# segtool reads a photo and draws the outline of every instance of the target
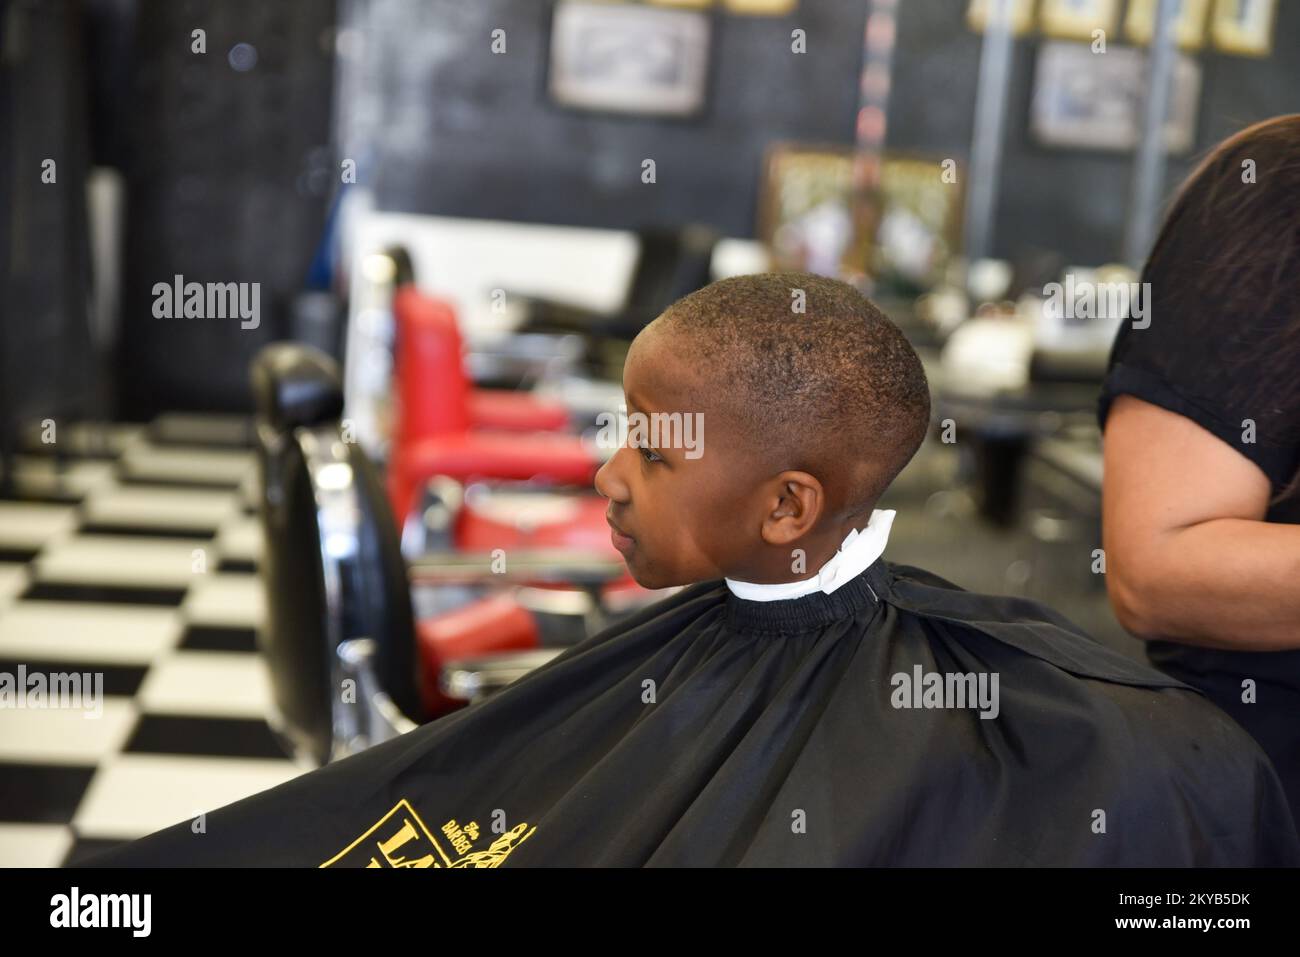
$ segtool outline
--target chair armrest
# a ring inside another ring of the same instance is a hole
[[[522,362],[539,363],[559,361],[570,365],[581,361],[585,348],[583,336],[577,333],[526,333],[514,332],[505,337],[468,344],[464,354],[471,356],[480,354],[514,359]]]
[[[518,332],[554,332],[587,334],[608,318],[604,313],[582,306],[541,297],[507,293],[506,300],[522,313],[522,317]]]
[[[601,463],[580,437],[552,433],[515,434],[500,432],[468,432],[434,437],[401,445],[394,449],[389,471],[389,495],[394,517],[399,528],[404,526],[408,514],[415,503],[416,491],[432,478],[442,475],[465,483],[474,479],[535,480],[558,484],[590,487]]]
[[[427,715],[436,716],[454,710],[463,703],[463,698],[451,698],[441,692],[440,681],[444,665],[451,661],[492,656],[535,649],[540,641],[537,620],[509,594],[500,593],[474,601],[460,607],[420,621],[416,626],[422,693]]]
[[[623,577],[626,569],[622,560],[614,560],[602,555],[583,555],[568,551],[510,551],[502,571],[494,571],[494,565],[500,566],[490,554],[456,553],[415,559],[409,563],[408,575],[413,585],[481,584],[486,583],[509,584],[537,582],[572,584],[581,587],[600,586]]]
[[[342,687],[343,680],[353,680],[355,690],[355,702],[336,701],[333,705],[333,747],[330,760],[335,761],[412,730],[417,726],[402,714],[380,684],[374,665],[376,650],[374,641],[368,637],[343,641],[337,646],[334,664],[336,687]]]
[[[526,434],[480,431],[435,437],[411,443],[398,449],[394,457],[408,479],[421,483],[440,474],[461,481],[479,478],[523,481],[533,479],[561,484],[589,486],[601,462],[578,436],[545,433]]]
[[[503,688],[562,654],[565,649],[547,648],[523,652],[510,652],[449,662],[444,665],[439,681],[440,689],[448,697],[475,702]]]
[[[526,392],[492,389],[473,389],[469,395],[469,412],[471,427],[477,429],[529,432],[559,431],[567,428],[570,422],[568,409],[561,403],[539,398]]]

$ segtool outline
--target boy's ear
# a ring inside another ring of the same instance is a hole
[[[791,470],[783,472],[772,480],[771,493],[767,500],[768,507],[761,530],[762,539],[769,545],[785,546],[801,538],[814,527],[826,505],[825,491],[820,481],[807,472]]]

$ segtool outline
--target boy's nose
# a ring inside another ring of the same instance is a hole
[[[628,490],[626,484],[618,477],[618,463],[627,447],[623,447],[617,450],[597,471],[594,482],[596,490],[599,494],[614,502],[625,503],[628,499]]]

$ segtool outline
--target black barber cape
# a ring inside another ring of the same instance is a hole
[[[1030,601],[972,594],[923,571],[879,561],[833,592],[769,602],[739,599],[720,580],[695,584],[582,642],[489,700],[207,815],[201,834],[187,821],[91,859],[94,865],[433,867],[712,865],[1296,865],[1300,846],[1276,773],[1250,737],[1196,691],[1099,645],[1053,611]]]

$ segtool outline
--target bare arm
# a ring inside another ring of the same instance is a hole
[[[1300,649],[1300,525],[1264,523],[1271,483],[1259,466],[1190,419],[1126,394],[1116,398],[1107,419],[1104,443],[1103,522],[1109,598],[1121,624],[1143,640],[1157,638],[1226,649],[1262,651]]]

